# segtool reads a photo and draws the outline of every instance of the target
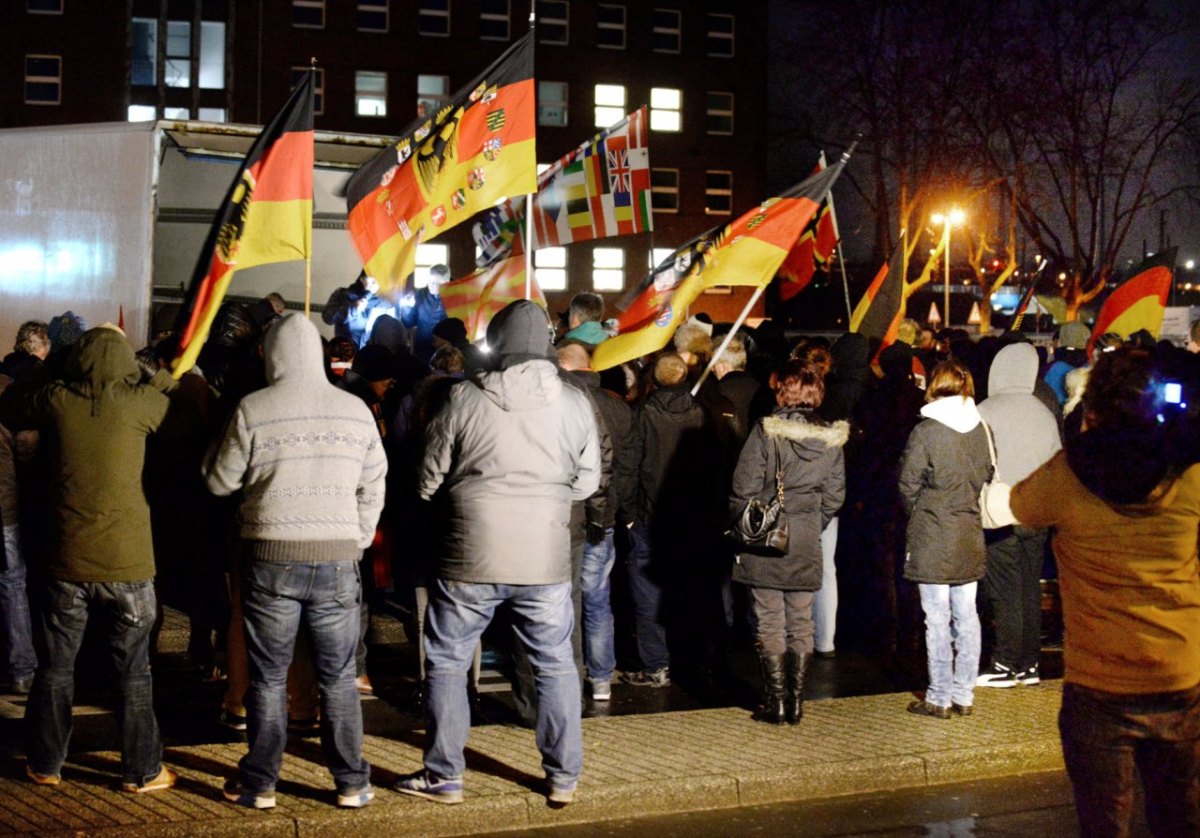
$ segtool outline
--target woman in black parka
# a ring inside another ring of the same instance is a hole
[[[776,469],[782,471],[783,505],[790,531],[788,555],[777,557],[738,553],[731,577],[749,588],[756,641],[764,683],[764,700],[757,719],[771,724],[800,723],[805,666],[813,650],[812,602],[822,582],[821,532],[843,504],[845,484],[843,450],[850,429],[845,421],[829,424],[814,415],[825,393],[821,369],[800,361],[789,361],[774,381],[777,408],[755,426],[743,447],[732,481],[731,510],[738,515],[750,498],[768,499],[776,493]]]

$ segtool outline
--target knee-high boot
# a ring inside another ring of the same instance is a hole
[[[785,718],[784,700],[785,696],[784,671],[784,655],[766,655],[760,654],[759,658],[763,681],[763,702],[756,717],[760,721],[770,724],[782,724]]]
[[[786,655],[786,719],[789,724],[795,725],[799,724],[803,716],[803,695],[805,676],[809,655],[801,652],[788,651]]]

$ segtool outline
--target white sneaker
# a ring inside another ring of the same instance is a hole
[[[594,701],[610,701],[612,696],[611,687],[611,682],[607,681],[594,681],[591,686],[592,692],[592,697]]]

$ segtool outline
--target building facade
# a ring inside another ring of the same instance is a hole
[[[0,127],[172,118],[262,125],[283,102],[296,77],[314,62],[317,70],[316,128],[326,131],[395,135],[472,79],[530,27],[531,0],[2,0],[7,24],[0,36]],[[650,107],[654,232],[536,251],[537,276],[555,312],[563,310],[573,292],[598,289],[613,304],[645,275],[649,263],[705,230],[728,221],[765,198],[767,3],[763,0],[655,0],[649,1],[537,0],[535,74],[538,84],[538,158],[548,164],[645,103]],[[469,223],[421,246],[418,268],[446,261],[456,277],[470,273],[475,258]],[[705,294],[695,306],[719,319],[733,319],[750,294],[744,289]]]

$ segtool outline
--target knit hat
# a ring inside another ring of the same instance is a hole
[[[395,365],[392,353],[384,346],[376,344],[369,344],[358,352],[355,356],[351,368],[353,372],[370,382],[386,381],[395,377]]]
[[[487,328],[486,339],[491,351],[500,358],[500,368],[505,368],[531,360],[548,360],[553,359],[549,321],[545,311],[535,303],[527,300],[518,300],[509,304],[493,317]]]
[[[1090,330],[1083,324],[1077,321],[1071,321],[1062,325],[1059,330],[1058,345],[1064,348],[1085,349],[1090,338]]]
[[[48,325],[48,334],[53,348],[71,346],[77,343],[80,338],[87,329],[87,325],[83,318],[70,311],[66,311],[62,314],[51,319]]]
[[[467,340],[467,331],[464,323],[460,318],[452,317],[444,319],[435,325],[433,329],[433,335],[456,345]]]

